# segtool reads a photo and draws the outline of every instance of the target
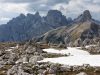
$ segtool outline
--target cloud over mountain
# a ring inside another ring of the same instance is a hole
[[[57,9],[61,11],[62,11],[62,13],[66,15],[68,17],[70,16],[74,18],[79,14],[83,12],[83,11],[87,9],[88,10],[90,10],[94,18],[99,19],[100,19],[99,12],[100,14],[100,7],[99,9],[100,5],[100,0],[0,0],[0,11],[1,9],[0,13],[0,17],[6,17],[11,18],[15,17],[19,15],[19,13],[25,13],[23,14],[30,13],[36,13],[34,12],[39,11],[41,15],[45,15],[46,14],[48,10],[53,9]]]

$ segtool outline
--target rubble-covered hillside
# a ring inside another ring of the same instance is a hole
[[[57,46],[58,45],[54,45],[44,44],[36,43],[29,41],[31,42],[23,43],[13,43],[13,46],[12,43],[4,43],[2,44],[6,47],[1,49],[3,50],[0,50],[0,75],[53,75],[51,74],[56,75],[89,75],[94,74],[99,75],[100,73],[100,67],[98,66],[92,66],[88,64],[78,65],[70,66],[72,65],[65,65],[58,62],[54,63],[57,59],[55,58],[59,58],[58,59],[58,61],[64,62],[65,60],[61,61],[63,60],[59,59],[61,56],[61,58],[64,57],[69,58],[67,57],[73,56],[74,53],[76,57],[77,55],[81,57],[82,54],[87,55],[88,53],[89,52],[83,51],[83,54],[81,51],[82,49],[81,47],[77,47],[69,48],[69,46],[66,50],[66,48],[62,48]],[[45,60],[45,58],[51,59],[49,60],[55,59],[52,63],[51,61],[45,62],[41,62]],[[47,48],[51,48],[51,47],[54,48],[53,50],[52,48],[51,52],[47,49]],[[92,46],[89,45],[84,48],[86,48],[85,50],[89,48],[90,47]],[[79,50],[75,50],[73,53],[74,48],[79,48]],[[58,50],[53,52],[52,51],[55,49]],[[70,50],[68,51],[67,49],[72,49],[70,52]],[[61,50],[64,49],[63,51]],[[48,52],[45,51],[47,50]],[[66,64],[68,63],[67,61]],[[79,51],[79,55],[78,53]],[[93,46],[94,48],[94,45]],[[81,56],[80,54],[81,53]],[[77,59],[76,60],[77,62]],[[74,65],[74,62],[73,63]]]

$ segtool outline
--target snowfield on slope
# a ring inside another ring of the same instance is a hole
[[[67,54],[70,55],[68,54],[73,55],[90,55],[87,51],[81,50],[77,47],[73,47],[72,49],[72,47],[68,47],[68,49],[59,50],[51,48],[47,49],[44,49],[42,50],[48,53],[52,53],[61,54]]]
[[[75,65],[82,66],[84,64],[89,64],[91,66],[100,66],[100,55],[78,55],[76,56],[71,56],[65,57],[51,58],[45,58],[45,59],[38,62],[48,62],[57,63],[65,65],[74,66]]]
[[[90,55],[87,51],[81,50],[77,49],[79,48],[72,47],[74,48],[68,47],[68,49],[62,50],[58,51],[60,50],[52,49],[53,48],[47,49],[42,50],[50,53],[57,53],[66,54],[70,53],[72,55],[63,57],[51,58],[45,58],[42,60],[37,62],[48,62],[57,63],[65,65],[74,66],[74,65],[81,66],[84,64],[89,64],[91,66],[100,66],[100,55]]]

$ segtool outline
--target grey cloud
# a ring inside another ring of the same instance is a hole
[[[70,1],[73,1],[71,0],[0,0],[0,2],[7,3],[28,3],[29,4],[27,8],[27,11],[32,12],[40,11],[39,12],[41,13],[39,14],[43,14],[46,15],[49,9],[50,10],[51,9],[58,4],[62,4],[63,6],[63,4],[68,5]],[[79,6],[75,8],[75,11],[73,10],[74,8],[74,6],[72,10],[72,8],[68,7],[70,9],[65,9],[62,7],[60,7],[62,11],[63,10],[67,10],[66,13],[67,18],[68,16],[71,17],[75,17],[79,15],[75,14],[75,12],[78,13],[78,14],[85,10],[86,9],[88,8],[84,8],[89,4],[90,5],[98,5],[96,4],[100,5],[100,0],[81,0],[79,1],[84,3],[84,5],[77,5]],[[18,13],[10,13],[12,12],[8,13],[10,12],[5,12],[5,14],[0,14],[2,16],[6,17],[7,16],[11,18],[13,18],[13,17],[18,15]],[[98,15],[98,13],[96,14],[94,13],[93,15],[94,17]],[[77,8],[79,8],[79,11],[77,11]],[[98,18],[100,17],[99,15]]]
[[[28,11],[32,13],[37,12],[35,11],[39,11],[41,15],[46,15],[48,11],[49,10],[55,5],[61,3],[68,3],[69,0],[0,0],[0,3],[5,3],[3,4],[8,3],[15,3],[13,4],[17,3],[20,4],[20,3],[24,4],[22,3],[28,3],[29,4],[27,8],[27,12]],[[19,14],[15,12],[10,12],[0,11],[3,13],[0,13],[0,16],[12,18],[18,16]],[[19,13],[20,13],[20,12],[19,11]],[[4,13],[6,14],[3,14]]]
[[[39,0],[41,1],[34,2],[29,4],[28,9],[30,11],[38,11],[42,13],[45,13],[49,10],[54,6],[57,4],[62,3],[66,3],[66,4],[71,0]]]
[[[0,0],[0,2],[4,2],[13,3],[26,3],[24,2],[32,3],[30,2],[36,3],[40,3],[47,2],[47,4],[52,4],[65,2],[69,2],[69,0]]]
[[[50,5],[54,5],[60,3],[66,3],[66,4],[71,0],[48,0],[47,4]]]
[[[25,3],[28,2],[26,3],[34,2],[38,2],[40,0],[0,0],[0,2],[11,3]]]
[[[0,0],[0,2],[7,3],[29,3],[29,5],[27,9],[27,10],[31,12],[35,11],[39,11],[41,12],[44,11],[42,12],[50,10],[52,6],[53,6],[59,3],[67,3],[71,0]],[[40,6],[44,4],[46,6]]]
[[[59,3],[67,3],[71,0],[0,0],[0,2],[7,3],[29,3],[29,7],[28,5],[27,10],[30,12],[37,11],[44,12],[50,10],[52,6],[53,6]],[[41,6],[44,5],[46,6]]]

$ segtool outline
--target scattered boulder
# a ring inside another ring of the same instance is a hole
[[[30,54],[34,54],[32,53],[36,52],[36,49],[37,48],[30,46],[26,49],[26,53]]]
[[[40,54],[40,56],[35,55],[37,56],[32,56],[29,60],[29,62],[34,64],[38,62],[37,61],[43,60],[43,58]]]

